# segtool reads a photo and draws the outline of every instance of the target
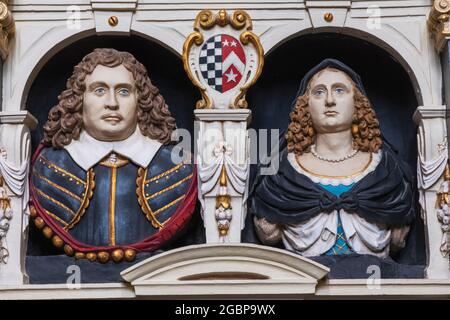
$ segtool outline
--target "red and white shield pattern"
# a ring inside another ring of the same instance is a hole
[[[228,35],[223,34],[219,35],[216,35],[207,40],[205,44],[202,47],[199,59],[200,69],[203,77],[209,85],[215,90],[224,93],[236,87],[240,82],[243,76],[246,64],[246,59],[244,50],[240,42],[235,37]]]

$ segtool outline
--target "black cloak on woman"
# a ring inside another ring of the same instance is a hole
[[[304,175],[299,173],[293,168],[288,159],[287,143],[284,132],[280,135],[279,150],[279,171],[273,175],[261,175],[261,166],[258,167],[256,177],[250,191],[248,203],[249,215],[247,228],[252,228],[253,217],[264,218],[270,223],[289,224],[297,224],[308,220],[322,213],[330,213],[336,210],[343,209],[350,214],[356,214],[372,223],[381,223],[393,227],[397,227],[411,224],[416,216],[416,211],[413,175],[407,164],[399,158],[395,151],[384,138],[381,149],[382,157],[380,162],[375,169],[353,185],[351,189],[337,196],[323,188]],[[352,79],[361,93],[367,96],[360,77],[349,67],[336,59],[325,59],[306,74],[302,80],[298,91],[292,105],[293,109],[298,97],[303,95],[311,78],[318,72],[328,67],[343,71]],[[423,277],[422,265],[419,269],[389,273],[384,277]],[[317,260],[330,266],[339,261],[350,258],[341,256],[331,257],[320,256]],[[366,260],[373,264],[375,260],[380,261],[378,257],[369,256]],[[334,277],[354,277],[346,272],[345,276],[336,273]],[[390,259],[380,259],[385,263],[396,263]],[[354,257],[362,255],[349,255]]]

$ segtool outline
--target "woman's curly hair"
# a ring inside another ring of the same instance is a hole
[[[92,73],[99,64],[108,67],[114,67],[122,65],[133,74],[138,95],[137,101],[138,113],[137,117],[138,125],[143,135],[167,144],[171,139],[172,132],[176,127],[175,120],[172,116],[164,99],[159,92],[159,89],[152,84],[144,65],[137,61],[134,56],[127,52],[121,52],[114,49],[103,48],[96,49],[85,57],[74,69],[73,73],[66,83],[66,88],[58,97],[59,103],[51,109],[48,115],[48,119],[44,126],[44,145],[56,148],[62,148],[74,139],[78,139],[83,128],[82,114],[83,110],[83,96],[86,89],[85,82],[86,76]]]
[[[377,152],[382,144],[381,134],[379,122],[376,116],[375,112],[366,96],[362,94],[353,81],[348,77],[353,85],[355,107],[355,111],[352,118],[353,125],[357,125],[357,132],[352,132],[354,145],[358,150],[366,152]],[[315,134],[308,104],[310,84],[308,84],[305,94],[298,97],[294,109],[290,114],[290,122],[286,136],[288,151],[300,155],[306,152],[310,152],[310,147],[313,143]],[[333,68],[327,68],[323,70],[340,71]]]

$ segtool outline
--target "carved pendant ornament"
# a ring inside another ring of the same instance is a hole
[[[18,167],[12,164],[7,161],[7,153],[4,148],[0,147],[0,263],[6,264],[8,261],[9,253],[6,238],[10,225],[10,221],[13,217],[13,211],[11,205],[11,198],[8,194],[7,187],[11,190],[14,195],[28,198],[28,186],[27,182],[28,172],[28,165],[25,161],[22,166]]]
[[[13,213],[11,207],[11,200],[7,194],[4,186],[4,182],[3,177],[0,176],[0,263],[6,264],[9,256],[9,252],[6,243],[6,236],[9,229],[9,221],[13,218]]]
[[[450,169],[447,163],[443,176],[444,176],[444,179],[437,194],[437,200],[436,204],[437,208],[437,216],[440,223],[441,223],[442,237],[440,248],[441,254],[446,257],[450,251],[450,206],[449,208],[450,200],[449,196],[450,188]]]
[[[252,21],[247,13],[240,10],[235,11],[229,16],[225,10],[220,10],[215,16],[210,10],[203,10],[197,15],[194,25],[194,32],[189,35],[183,46],[183,56],[184,68],[193,84],[199,88],[202,98],[196,105],[196,109],[206,109],[210,111],[210,115],[223,111],[224,117],[233,109],[248,108],[245,95],[249,87],[255,83],[262,71],[264,53],[258,37],[252,32]],[[248,168],[246,122],[241,126],[234,126],[219,116],[213,121],[207,121],[200,130],[198,144],[199,155],[197,157],[200,191],[199,197],[204,211],[207,210],[205,205],[206,197],[215,197],[214,215],[217,228],[219,242],[227,242],[231,223],[241,224],[241,220],[233,216],[233,212],[241,216],[246,215],[241,206],[233,208],[231,204],[233,196],[241,197],[239,201],[246,201],[246,185],[248,177]],[[227,131],[240,132],[239,138],[232,141],[228,139]],[[245,150],[244,159],[239,160],[233,150]],[[206,152],[206,156],[202,156],[205,150],[211,150]]]
[[[450,0],[434,0],[434,2],[429,15],[427,23],[428,27],[431,37],[434,41],[435,47],[440,52],[444,46],[446,41],[446,37],[450,36],[449,20],[450,8]]]

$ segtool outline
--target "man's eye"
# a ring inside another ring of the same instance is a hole
[[[118,92],[120,95],[127,96],[129,95],[129,90],[124,88],[120,89]]]
[[[104,88],[100,87],[101,88],[97,88],[93,91],[97,94],[101,94],[100,95],[105,93],[106,91]]]
[[[313,93],[314,96],[323,96],[321,95],[325,94],[325,90],[321,89],[317,89],[319,90],[315,90]]]

